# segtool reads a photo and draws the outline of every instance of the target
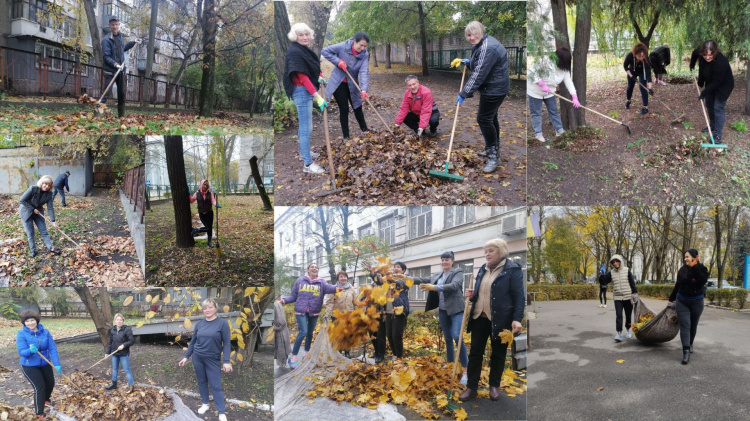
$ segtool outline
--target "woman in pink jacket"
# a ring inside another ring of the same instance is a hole
[[[212,242],[212,230],[214,215],[211,206],[218,208],[222,207],[217,204],[215,194],[210,191],[210,185],[207,179],[202,179],[199,185],[199,190],[190,196],[190,204],[197,202],[199,217],[205,228],[203,229],[199,229],[193,228],[192,234],[203,231],[207,232],[208,244],[209,247],[213,248],[214,246]]]

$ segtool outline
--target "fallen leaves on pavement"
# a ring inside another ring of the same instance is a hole
[[[103,390],[109,382],[84,372],[77,372],[65,377],[62,383],[67,386],[66,396],[57,401],[55,409],[63,414],[74,415],[78,421],[118,421],[126,418],[131,421],[150,421],[159,419],[174,412],[174,403],[164,390],[145,387],[136,387],[132,394],[127,394],[125,388],[108,391]],[[70,388],[69,381],[75,382],[76,387]],[[85,395],[78,392],[77,388],[81,388]]]
[[[38,418],[34,411],[31,407],[21,407],[19,406],[13,407],[0,404],[0,420],[5,421],[26,421]],[[45,420],[59,420],[55,415],[48,414]]]

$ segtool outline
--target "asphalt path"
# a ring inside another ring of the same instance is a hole
[[[598,300],[539,302],[527,308],[530,320],[530,340],[527,401],[528,420],[712,420],[749,420],[750,414],[750,313],[705,307],[700,321],[689,365],[681,365],[682,351],[679,335],[673,341],[656,345],[644,345],[634,337],[621,343],[615,342],[615,312],[613,303],[609,300],[607,308],[598,308]],[[666,300],[643,298],[649,308],[657,312],[665,308]]]

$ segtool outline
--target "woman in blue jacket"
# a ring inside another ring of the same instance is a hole
[[[31,384],[34,390],[34,409],[36,414],[43,418],[45,405],[51,405],[50,400],[55,384],[54,374],[52,368],[39,354],[52,362],[56,371],[61,375],[62,371],[55,343],[50,333],[40,323],[40,317],[38,313],[27,309],[20,314],[20,320],[24,327],[17,334],[16,342],[22,368],[25,377]]]
[[[500,395],[499,389],[504,368],[508,345],[503,343],[498,335],[507,328],[514,334],[522,332],[522,322],[524,311],[524,293],[523,274],[520,265],[507,259],[508,253],[507,243],[500,238],[489,240],[484,247],[486,263],[479,269],[474,288],[466,290],[466,295],[473,303],[466,332],[471,332],[471,346],[469,355],[467,387],[459,398],[462,402],[476,398],[486,344],[489,339],[491,344],[489,383],[489,395],[491,400],[498,400]]]
[[[362,110],[363,100],[368,98],[367,91],[369,87],[369,56],[367,48],[370,38],[366,32],[356,32],[353,37],[343,42],[323,48],[321,55],[336,66],[329,79],[326,92],[329,102],[332,94],[339,107],[339,116],[344,138],[350,138],[348,115],[350,102],[354,111],[355,118],[363,132],[369,131]],[[353,80],[348,80],[345,70],[355,79],[358,79],[361,92],[357,90]]]

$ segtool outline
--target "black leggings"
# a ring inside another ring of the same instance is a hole
[[[35,414],[40,415],[44,414],[45,401],[49,401],[55,385],[55,381],[52,368],[49,364],[44,366],[22,366],[23,373],[26,378],[31,384],[34,390],[34,406]]]
[[[213,210],[206,213],[199,213],[199,217],[201,221],[204,225],[205,230],[207,233],[207,238],[210,243],[212,240],[212,230],[214,215]]]
[[[606,305],[607,301],[607,295],[606,297],[607,289],[605,288],[600,288],[599,296],[600,302],[600,304],[602,304]]]
[[[347,83],[342,82],[334,92],[333,95],[339,107],[339,116],[343,134],[345,138],[350,138],[348,117],[349,111],[349,105],[351,101],[350,91]],[[364,117],[362,106],[353,109],[354,114],[361,130],[364,131],[369,130]]]
[[[506,95],[496,96],[480,95],[479,105],[476,120],[479,126],[485,141],[485,149],[497,146],[499,149],[499,137],[500,129],[498,119],[498,111]]]
[[[680,326],[680,336],[683,350],[689,349],[692,345],[696,336],[698,323],[704,307],[704,303],[703,299],[693,300],[688,300],[678,297],[676,304],[676,310]]]
[[[626,321],[625,323],[625,327],[628,331],[631,326],[631,318],[633,307],[633,305],[629,298],[626,300],[614,300],[616,313],[616,331],[621,333],[622,329],[622,320],[623,322],[622,314],[624,308]]]
[[[405,314],[398,315],[392,314],[386,314],[385,319],[385,328],[386,334],[393,356],[397,358],[403,358],[403,336],[406,324],[407,318]]]
[[[626,96],[627,94],[627,100],[630,101],[632,97],[634,87],[636,84],[636,78],[632,78],[628,76],[626,81],[628,82]],[[648,91],[643,87],[639,85],[641,95],[644,108],[647,107],[649,99],[648,96]],[[647,86],[647,82],[643,75],[638,75],[638,79],[643,86]]]

